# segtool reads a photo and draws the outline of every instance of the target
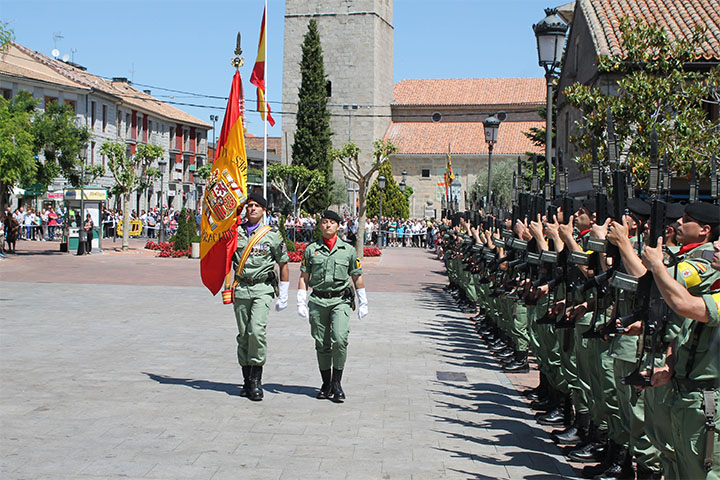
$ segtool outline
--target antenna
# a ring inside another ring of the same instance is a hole
[[[71,50],[71,61],[74,62],[74,54],[77,53],[77,49],[73,48]]]
[[[64,38],[64,37],[59,30],[58,32],[54,32],[53,34],[54,50],[57,50],[57,42],[60,40]],[[58,54],[59,56],[59,51]]]

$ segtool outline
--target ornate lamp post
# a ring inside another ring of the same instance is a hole
[[[165,227],[163,223],[164,215],[164,178],[165,168],[167,165],[167,160],[161,158],[158,161],[158,167],[160,174],[160,218],[158,224],[160,229],[159,234],[159,242],[165,242]]]
[[[494,145],[497,141],[498,132],[501,121],[495,115],[491,115],[484,120],[484,126],[485,140],[488,145],[489,152],[488,159],[488,179],[486,203],[487,207],[491,204],[492,188],[492,154]]]
[[[384,245],[384,238],[382,227],[382,207],[385,185],[386,187],[386,179],[382,174],[378,178],[378,186],[380,190],[380,204],[379,208],[380,212],[379,223],[378,221],[380,232],[379,230],[380,236],[380,248],[382,249]]]
[[[539,65],[544,68],[547,87],[546,110],[546,169],[551,172],[552,156],[552,101],[553,89],[552,82],[555,71],[560,65],[565,41],[565,37],[568,27],[557,14],[557,8],[549,8],[545,10],[546,17],[533,26],[537,42]]]

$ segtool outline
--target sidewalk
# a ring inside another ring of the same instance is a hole
[[[271,312],[268,329],[269,358],[264,375],[266,399],[258,404],[237,396],[241,375],[235,359],[235,326],[231,310],[197,284],[197,261],[104,255],[59,260],[76,268],[49,280],[32,279],[13,264],[12,275],[5,274],[6,261],[0,266],[1,358],[0,367],[0,477],[10,479],[165,479],[310,478],[324,479],[557,478],[574,474],[542,429],[535,425],[513,385],[484,350],[466,317],[454,312],[442,289],[442,265],[421,249],[387,249],[377,263],[364,265],[371,313],[362,323],[353,318],[344,385],[348,400],[342,405],[314,399],[319,380],[308,324],[297,317],[292,306],[283,312]],[[115,269],[101,281],[93,276],[103,271],[98,265]],[[134,284],[120,274],[122,265],[137,278]],[[148,279],[148,261],[163,273]],[[192,278],[192,285],[180,286],[182,274]],[[42,256],[29,256],[12,262],[34,261]],[[87,281],[66,281],[71,276]]]

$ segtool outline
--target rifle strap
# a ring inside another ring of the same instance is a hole
[[[245,265],[252,251],[252,248],[268,233],[273,229],[269,225],[264,225],[258,229],[250,239],[248,243],[244,249],[241,255],[236,271],[236,276],[240,276],[242,274]]]
[[[714,437],[716,433],[719,433],[715,426],[714,418],[716,414],[715,391],[713,390],[705,390],[703,393],[703,407],[706,420],[705,424],[706,432],[706,442],[704,464],[706,472],[709,472],[713,466],[714,444]]]

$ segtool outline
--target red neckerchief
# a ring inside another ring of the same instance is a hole
[[[583,236],[587,234],[591,229],[589,228],[585,230],[580,232],[580,235]]]
[[[332,238],[328,239],[322,237],[323,241],[330,251],[335,246],[337,239],[337,235],[335,235]]]
[[[686,253],[695,248],[704,244],[704,242],[700,242],[698,243],[693,243],[685,245],[682,246],[678,253],[678,254],[682,254]]]

